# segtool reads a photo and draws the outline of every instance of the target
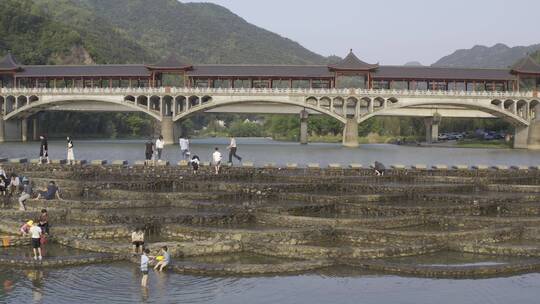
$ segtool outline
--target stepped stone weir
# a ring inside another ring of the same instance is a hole
[[[147,244],[155,255],[163,244],[169,247],[174,261],[171,270],[182,273],[219,275],[226,274],[260,274],[298,272],[341,265],[384,272],[418,276],[467,278],[539,271],[540,267],[540,170],[522,170],[518,176],[515,169],[504,167],[482,170],[448,166],[396,166],[383,176],[376,176],[371,169],[355,166],[334,165],[328,168],[291,166],[287,168],[225,167],[220,175],[212,174],[212,168],[203,166],[198,174],[193,176],[186,166],[129,166],[122,162],[67,166],[60,162],[44,166],[23,162],[10,162],[3,166],[8,173],[15,172],[30,178],[37,188],[52,179],[60,186],[64,200],[28,201],[28,211],[19,211],[17,200],[3,197],[0,212],[1,264],[17,267],[57,267],[124,260],[138,262],[131,254],[130,234],[134,227],[145,227]],[[24,221],[37,217],[41,208],[48,208],[51,226],[50,254],[40,264],[23,253],[29,250],[29,239],[19,236],[18,229]]]

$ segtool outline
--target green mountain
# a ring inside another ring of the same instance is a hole
[[[175,0],[1,0],[0,4],[0,55],[10,49],[24,63],[121,63],[154,62],[172,54],[181,60],[192,63],[272,63],[295,64],[323,64],[336,58],[328,59],[310,51],[293,41],[251,24],[223,7],[208,3],[182,3]]]
[[[507,45],[501,44],[497,44],[491,47],[481,46],[477,45],[470,49],[464,49],[458,50],[451,54],[440,59],[431,66],[446,67],[468,67],[491,68],[506,68],[512,65],[520,59],[526,56],[540,50],[540,44],[525,46],[508,47]],[[540,60],[540,54],[536,53],[537,58]]]

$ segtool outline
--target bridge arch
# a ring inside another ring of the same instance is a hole
[[[299,102],[284,100],[258,99],[260,98],[253,99],[233,100],[235,99],[228,100],[224,100],[217,102],[214,97],[211,102],[204,103],[191,106],[195,101],[199,102],[199,97],[195,96],[191,96],[188,103],[190,106],[185,111],[179,112],[174,116],[173,121],[176,121],[184,119],[196,113],[198,113],[223,106],[239,104],[245,103],[276,104],[290,105],[312,110],[321,114],[329,116],[345,124],[347,122],[345,117],[340,115],[331,109],[332,101],[329,97],[322,97],[319,101],[319,105],[310,103],[305,100],[301,103]],[[343,98],[340,99],[344,102]]]
[[[508,107],[513,107],[517,102],[513,100],[506,100],[504,104],[506,104],[504,108],[494,104],[493,101],[488,105],[463,101],[459,100],[434,102],[433,99],[413,102],[403,103],[398,102],[389,107],[383,108],[358,118],[358,123],[361,123],[373,117],[384,115],[388,112],[397,109],[413,108],[417,106],[458,106],[464,108],[476,110],[484,112],[505,120],[515,125],[522,126],[528,126],[529,124],[528,120],[511,111]],[[507,101],[511,101],[511,103],[507,103]]]
[[[20,107],[15,108],[14,106],[17,101],[16,97],[9,95],[11,96],[3,97],[5,101],[10,101],[12,105],[6,104],[7,108],[3,118],[5,120],[21,117],[27,117],[33,114],[56,106],[63,105],[75,104],[83,102],[94,102],[118,105],[118,106],[132,112],[141,112],[145,113],[161,122],[162,118],[159,112],[150,110],[145,106],[141,106],[140,102],[144,101],[148,102],[148,98],[144,95],[138,96],[136,98],[130,95],[119,98],[108,98],[105,96],[83,96],[79,97],[71,96],[56,96],[48,98],[41,98],[33,102],[30,102]],[[130,101],[128,97],[137,101],[137,103]],[[28,100],[32,100],[31,96]]]

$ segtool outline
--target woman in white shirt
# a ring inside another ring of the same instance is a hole
[[[157,152],[158,160],[161,160],[162,153],[164,146],[164,142],[163,137],[161,134],[158,139],[157,139],[155,144]]]
[[[73,148],[74,146],[71,137],[67,137],[67,158],[68,164],[73,165],[75,161]]]
[[[218,147],[215,147],[215,150],[213,154],[212,153],[212,158],[215,170],[215,175],[219,174],[220,166],[221,166],[222,156],[220,152],[219,151]]]

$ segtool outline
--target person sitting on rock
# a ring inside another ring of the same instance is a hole
[[[40,199],[51,200],[55,198],[59,200],[64,200],[60,197],[59,193],[59,189],[57,185],[56,185],[54,181],[50,181],[46,189],[42,189],[38,191],[38,195],[36,199]]]
[[[154,270],[158,270],[159,267],[159,271],[163,271],[164,268],[170,264],[171,258],[169,253],[168,252],[168,248],[167,246],[163,246],[161,249],[162,253],[162,257],[155,266],[154,269]]]
[[[19,193],[20,188],[20,180],[18,176],[14,173],[12,173],[10,178],[9,187],[9,194],[12,196]]]
[[[377,161],[375,161],[374,168],[375,172],[377,176],[383,176],[385,172],[386,169],[384,165],[381,163]]]

